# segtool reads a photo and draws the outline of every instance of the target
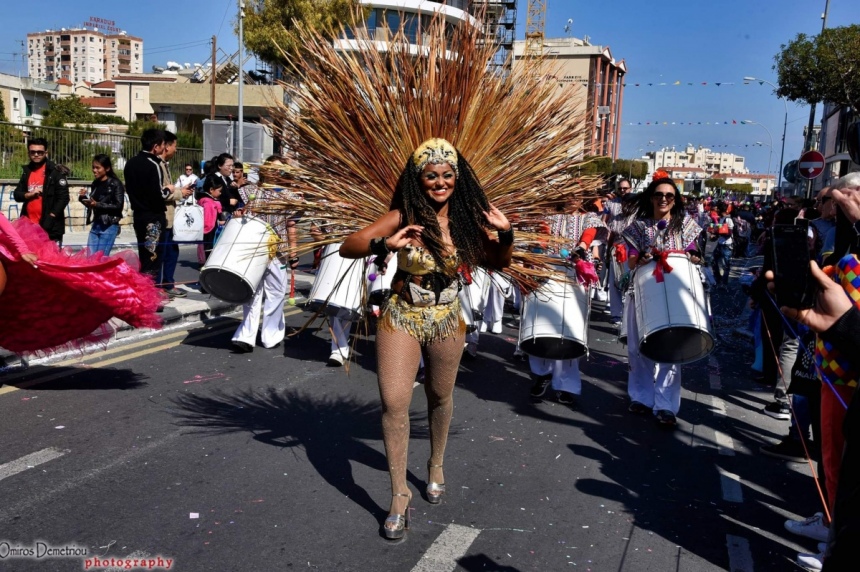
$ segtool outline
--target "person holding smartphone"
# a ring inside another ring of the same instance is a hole
[[[92,224],[88,238],[87,248],[92,255],[100,251],[104,256],[109,256],[120,230],[120,222],[122,218],[125,199],[125,193],[124,186],[113,170],[110,157],[104,154],[99,154],[94,156],[92,164],[92,171],[95,178],[89,189],[80,189],[79,200],[87,209],[86,224]]]
[[[849,569],[857,563],[854,548],[860,540],[860,402],[855,391],[844,417],[843,429],[845,444],[841,462],[841,472],[835,498],[831,503],[833,520],[830,526],[823,525],[828,531],[832,527],[828,549],[818,554],[799,554],[797,560],[800,565],[819,565],[824,572]],[[814,260],[810,265],[810,271],[819,288],[815,304],[809,308],[791,308],[782,306],[781,310],[786,316],[812,329],[823,341],[834,344],[844,355],[860,356],[860,310],[846,294],[845,290],[818,267]],[[772,292],[775,287],[773,271],[769,271],[764,275]],[[806,521],[787,521],[786,526],[790,531],[798,526],[794,523]],[[856,220],[860,220],[860,193],[856,193],[858,211]]]

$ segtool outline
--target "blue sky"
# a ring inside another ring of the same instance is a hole
[[[762,126],[739,124],[742,119],[762,123],[770,132],[773,142],[771,173],[777,172],[784,115],[784,104],[774,96],[769,85],[743,85],[745,74],[776,82],[772,59],[782,45],[801,32],[814,35],[820,31],[825,0],[647,0],[589,0],[547,0],[546,37],[564,37],[567,20],[572,18],[571,35],[580,38],[587,34],[593,44],[609,46],[615,58],[625,60],[629,71],[624,98],[620,156],[637,157],[645,150],[690,143],[743,154],[751,171],[767,171],[770,139]],[[219,47],[232,54],[238,47],[232,28],[236,13],[237,0],[183,0],[173,3],[42,0],[34,10],[18,9],[7,11],[0,43],[0,71],[17,74],[21,67],[20,44],[27,32],[53,28],[79,26],[93,16],[115,21],[119,27],[145,40],[144,70],[169,61],[205,63],[209,54],[208,38],[217,34]],[[808,120],[808,108],[789,102],[785,162],[798,156],[803,143],[802,132]],[[827,26],[839,26],[860,22],[857,0],[831,0]],[[523,37],[526,20],[526,0],[518,0],[517,38]],[[704,126],[705,122],[737,120],[739,125]],[[695,126],[661,126],[663,122],[703,123]],[[651,121],[652,126],[628,124]]]

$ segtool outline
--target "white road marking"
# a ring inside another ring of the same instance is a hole
[[[13,461],[0,465],[0,480],[4,479],[60,457],[69,452],[68,450],[62,450],[51,447],[30,454]]]
[[[715,430],[715,440],[718,446],[718,453],[721,455],[730,456],[734,456],[735,454],[733,439],[728,435],[718,430]]]
[[[721,487],[723,500],[734,503],[743,503],[743,495],[739,476],[718,467],[720,474]]]
[[[732,535],[726,536],[730,564],[728,569],[732,572],[753,572],[753,561],[748,540],[744,538]]]
[[[457,566],[457,560],[463,556],[480,533],[479,529],[454,524],[450,524],[446,528],[432,544],[412,570],[412,572],[452,572]]]
[[[112,458],[105,464],[88,470],[82,474],[78,474],[58,484],[52,488],[43,488],[33,487],[31,494],[24,496],[16,503],[3,506],[0,510],[0,522],[7,522],[12,516],[29,510],[33,507],[46,503],[57,496],[72,490],[97,478],[103,473],[121,468],[153,450],[169,443],[184,433],[177,431],[152,441]]]

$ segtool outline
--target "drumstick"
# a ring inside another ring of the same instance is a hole
[[[288,304],[293,306],[296,304],[295,295],[295,269],[291,267],[290,289],[290,293],[288,301]]]

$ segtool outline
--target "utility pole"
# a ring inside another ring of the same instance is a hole
[[[807,132],[807,139],[804,147],[804,151],[812,150],[814,145],[814,129],[816,106],[816,102],[812,102],[811,105],[809,120]],[[826,0],[824,12],[821,17],[822,21],[822,34],[826,28],[827,16],[828,16],[830,0]],[[806,198],[812,198],[812,193],[813,179],[809,179],[807,182],[806,194],[805,192]]]
[[[244,142],[243,125],[244,121],[243,98],[243,85],[244,81],[243,74],[244,46],[243,25],[245,4],[244,0],[238,0],[239,10],[239,14],[238,18],[239,24],[238,71],[238,140],[236,161],[244,162]]]
[[[211,39],[212,47],[211,61],[210,78],[210,121],[215,119],[215,82],[217,70],[216,51],[217,39],[214,34]]]

